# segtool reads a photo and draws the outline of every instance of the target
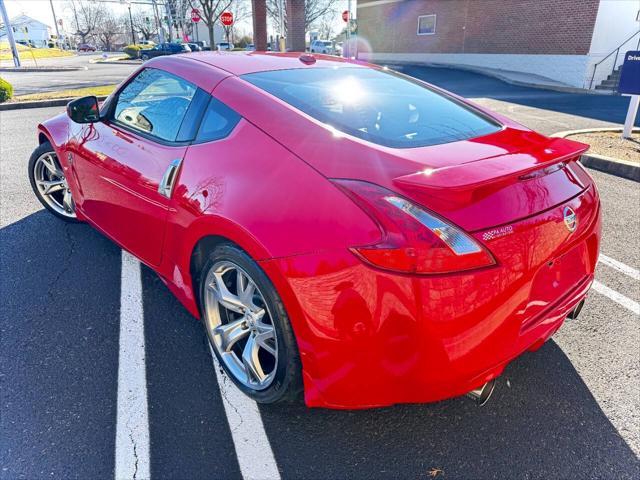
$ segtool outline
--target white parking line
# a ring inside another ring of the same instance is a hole
[[[622,306],[626,308],[637,315],[640,315],[640,304],[597,281],[594,281],[592,286],[595,291],[601,294],[606,296],[615,302]]]
[[[266,434],[257,404],[238,389],[222,370],[213,351],[210,347],[213,362],[228,422],[231,432],[240,469],[244,480],[279,480],[280,476],[272,450]]]
[[[640,280],[640,270],[638,270],[614,259],[603,254],[600,254],[599,258],[599,262],[623,273],[636,280]]]
[[[144,322],[140,265],[139,261],[129,253],[122,250],[119,351],[115,461],[115,479],[150,479],[149,446],[149,430],[145,354]]]

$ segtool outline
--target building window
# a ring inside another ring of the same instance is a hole
[[[417,35],[432,35],[436,33],[436,15],[434,14],[432,15],[423,15],[418,17]]]

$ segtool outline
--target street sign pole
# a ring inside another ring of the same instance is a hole
[[[347,29],[347,35],[348,53],[348,57],[351,57],[351,48],[352,50],[351,39],[351,0],[348,0],[348,5],[347,12],[348,10]]]
[[[623,138],[628,139],[632,138],[632,131],[633,127],[640,103],[640,95],[630,95],[630,101],[629,106],[626,118],[622,135]]]
[[[17,48],[13,34],[12,26],[11,26],[7,12],[5,7],[4,0],[0,0],[0,12],[7,32],[7,36],[12,52],[15,67],[21,67],[20,60]]]

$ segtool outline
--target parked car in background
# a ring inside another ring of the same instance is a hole
[[[216,45],[218,51],[219,50],[225,50],[230,51],[234,49],[234,44],[232,43],[225,42],[221,42]]]
[[[254,51],[256,50],[255,45],[256,44],[247,44],[245,48],[245,51]]]
[[[142,40],[139,44],[143,49],[152,48],[157,44],[151,40]]]
[[[192,51],[194,52],[203,50],[201,46],[196,43],[191,43],[191,42],[187,44],[191,50]]]
[[[148,60],[152,58],[160,56],[191,52],[191,50],[188,44],[166,43],[161,43],[150,49],[141,51],[140,54],[140,58],[144,61]]]
[[[94,52],[96,51],[96,47],[92,45],[84,43],[78,45],[77,50],[79,52]]]
[[[326,40],[314,40],[310,46],[310,52],[312,53],[333,54],[337,54],[336,49],[332,41]]]

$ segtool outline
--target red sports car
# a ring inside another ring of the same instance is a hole
[[[548,138],[439,88],[381,67],[321,55],[204,52],[153,59],[137,70],[99,107],[94,96],[71,101],[66,112],[39,125],[39,143],[28,164],[33,191],[48,210],[66,221],[87,221],[153,269],[191,313],[202,320],[213,349],[224,369],[241,390],[258,402],[270,403],[295,396],[303,389],[307,405],[338,408],[366,408],[404,402],[429,402],[470,393],[485,400],[506,364],[525,351],[536,349],[557,331],[567,317],[576,318],[592,282],[600,244],[600,202],[594,182],[578,161],[588,146],[564,139]]]

